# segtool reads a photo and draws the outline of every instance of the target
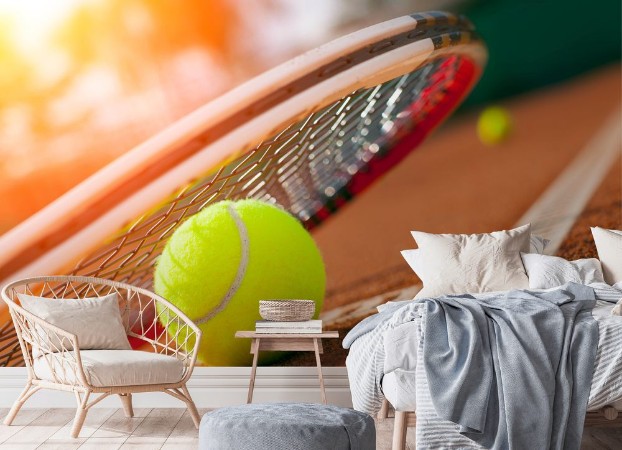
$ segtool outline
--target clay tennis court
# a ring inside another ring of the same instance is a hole
[[[620,69],[617,65],[600,69],[561,84],[538,90],[502,103],[512,114],[515,127],[512,137],[497,147],[486,147],[478,139],[475,131],[476,111],[460,115],[448,123],[379,182],[314,233],[324,256],[328,275],[328,286],[323,317],[344,335],[358,321],[375,311],[376,304],[397,298],[408,298],[409,292],[400,290],[419,284],[419,280],[399,254],[400,250],[416,247],[409,230],[420,230],[435,233],[479,233],[511,228],[582,150],[605,123],[620,107]],[[618,144],[618,156],[559,249],[558,255],[571,259],[597,256],[589,226],[618,229],[622,228],[622,150]],[[327,342],[323,360],[324,365],[343,366],[347,352],[333,342]],[[295,355],[286,363],[293,365],[313,365],[314,361],[305,355]]]

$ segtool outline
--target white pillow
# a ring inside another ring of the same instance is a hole
[[[419,249],[408,249],[400,252],[408,264],[415,273],[418,273],[420,265],[419,258],[420,253]],[[530,235],[530,248],[529,253],[537,253],[542,254],[549,242],[551,241],[547,239],[537,235]]]
[[[603,270],[605,282],[612,285],[618,282],[622,281],[622,231],[618,230],[610,230],[598,227],[592,227],[591,230],[596,246],[598,254]]]
[[[118,350],[127,350],[131,349],[120,315],[116,293],[99,298],[69,299],[53,299],[22,294],[18,294],[21,305],[24,309],[45,321],[77,336],[79,349]],[[50,344],[60,350],[60,340],[52,340]],[[68,342],[63,342],[64,347],[68,350],[72,350],[73,346]],[[36,357],[39,352],[34,348],[32,354]]]
[[[415,298],[434,297],[447,294],[475,293],[527,288],[529,284],[519,253],[528,251],[530,243],[530,223],[515,229],[484,234],[433,234],[415,231],[411,232],[420,250],[416,273],[423,282],[423,288]]]
[[[420,254],[421,254],[419,249],[409,249],[407,250],[403,250],[400,252],[403,257],[411,268],[415,273],[419,273],[420,269]]]
[[[533,289],[546,289],[560,286],[568,282],[572,282],[581,284],[604,283],[603,275],[600,261],[595,258],[579,259],[572,262],[560,257],[536,254],[521,253],[521,257],[529,279],[529,287]]]

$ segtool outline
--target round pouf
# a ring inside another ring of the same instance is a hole
[[[329,405],[298,403],[277,403],[273,404],[251,404],[219,409],[204,415],[201,421],[199,435],[199,450],[324,450],[328,449],[341,450],[371,450],[376,448],[376,441],[374,421],[370,415],[350,409]]]

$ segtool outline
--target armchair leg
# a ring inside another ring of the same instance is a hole
[[[78,403],[78,405],[75,416],[71,432],[71,438],[77,438],[83,425],[86,415],[88,411],[88,400],[91,392],[85,392],[83,399],[80,398],[80,394],[77,392],[75,393]]]
[[[392,446],[392,450],[405,450],[406,446],[407,420],[408,412],[404,411],[395,411],[395,417],[393,437]]]
[[[192,418],[194,424],[197,429],[199,428],[200,420],[200,416],[197,409],[195,404],[191,397],[189,392],[185,384],[181,388],[185,398],[186,398],[185,402],[188,408],[188,410]]]
[[[26,386],[22,392],[14,403],[11,409],[7,415],[3,423],[8,426],[11,425],[16,416],[21,408],[28,398],[38,390],[39,390],[39,387],[35,387],[31,392],[32,383],[28,382]]]
[[[119,394],[119,397],[121,401],[124,411],[126,417],[129,418],[133,417],[134,415],[132,404],[132,395],[131,393],[128,393],[124,394]]]

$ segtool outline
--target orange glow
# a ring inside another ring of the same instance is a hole
[[[185,0],[181,2],[167,0],[0,0],[0,166],[0,235],[16,225],[117,157],[203,104],[250,77],[330,38],[339,17],[339,1],[317,0],[312,9],[298,0]]]
[[[175,120],[226,90],[240,80],[223,69],[234,53],[235,41],[230,38],[239,24],[237,12],[230,2],[222,0],[189,0],[182,2],[143,0],[54,0],[38,0],[30,1],[0,0],[0,97],[0,234],[20,222],[106,164]]]

